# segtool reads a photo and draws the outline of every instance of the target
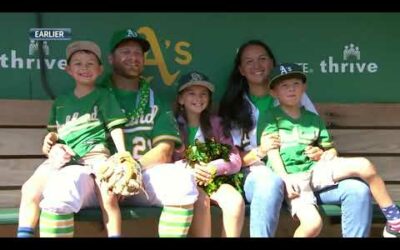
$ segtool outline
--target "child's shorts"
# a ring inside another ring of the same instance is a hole
[[[310,171],[301,173],[290,174],[291,178],[295,178],[299,180],[298,184],[300,191],[300,196],[290,200],[286,196],[285,200],[293,217],[299,209],[306,205],[317,205],[316,198],[313,192],[338,184],[333,179],[334,174],[335,170],[345,165],[343,161],[346,159],[339,157],[337,157],[331,160],[320,160],[314,165]]]
[[[110,156],[110,152],[105,146],[101,145],[96,145],[93,149],[76,162],[77,163],[86,166],[90,168],[93,175],[96,175],[97,170],[100,165],[106,161]]]

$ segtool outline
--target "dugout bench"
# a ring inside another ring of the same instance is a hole
[[[400,104],[349,104],[321,103],[316,107],[330,129],[337,148],[341,156],[365,156],[376,165],[380,175],[384,178],[390,194],[400,205],[400,170],[398,165],[400,158],[400,114]],[[18,211],[21,185],[26,181],[36,168],[45,158],[40,151],[43,138],[46,133],[46,125],[52,101],[32,100],[0,100],[0,168],[0,237],[12,237],[16,235],[16,227],[18,223]],[[123,222],[123,232],[128,231],[127,236],[156,236],[158,219],[162,208],[150,207],[121,207]],[[101,224],[101,214],[100,209],[85,209],[75,215],[76,223],[75,234],[86,236],[105,236],[104,229]],[[340,237],[340,206],[334,205],[323,205],[320,210],[324,216],[324,228],[336,225],[335,232],[325,228],[321,236]],[[287,211],[283,209],[277,235],[291,237],[295,227]],[[375,204],[374,209],[374,223],[381,223],[385,220],[379,209]],[[246,206],[246,218],[242,236],[248,236],[248,224],[249,206]],[[212,207],[213,220],[220,220],[221,210],[216,207]],[[376,236],[380,237],[383,227],[383,223],[376,226]],[[213,235],[218,236],[220,227],[215,227],[213,222]],[[133,220],[136,225],[130,225]],[[370,232],[373,237],[374,232]]]

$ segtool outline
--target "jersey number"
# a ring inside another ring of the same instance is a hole
[[[146,140],[145,138],[141,137],[135,137],[133,140],[133,153],[132,151],[133,158],[137,159],[139,158],[143,155],[149,150],[151,149],[151,140],[149,139]]]

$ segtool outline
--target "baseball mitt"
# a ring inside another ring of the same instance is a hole
[[[133,159],[133,158],[129,152],[124,152],[120,153],[117,153],[113,155],[105,162],[100,166],[95,177],[99,178],[100,183],[107,186],[109,190],[116,194],[124,196],[129,196],[137,194],[142,188],[142,180],[141,167],[140,163]]]

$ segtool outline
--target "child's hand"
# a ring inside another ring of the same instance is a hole
[[[47,134],[44,139],[42,148],[42,152],[47,155],[48,154],[49,154],[51,147],[57,142],[58,138],[58,137],[57,133],[53,132],[51,132]]]
[[[201,164],[195,164],[194,169],[196,180],[197,184],[201,186],[206,186],[212,179],[215,175],[216,170],[215,167],[207,165]]]
[[[278,149],[280,146],[280,138],[278,134],[268,134],[263,133],[261,137],[260,142],[261,143],[259,149],[261,152],[261,153],[266,155],[270,149]]]
[[[289,174],[285,178],[284,176],[283,180],[285,184],[287,195],[290,200],[299,196],[301,191],[298,181]]]
[[[310,159],[314,161],[318,161],[320,160],[322,155],[324,152],[323,150],[318,147],[316,147],[308,145],[305,149],[304,154]]]
[[[52,165],[55,168],[60,168],[70,161],[75,154],[73,150],[69,147],[67,145],[61,144],[54,144],[56,145],[52,146],[48,155]]]

